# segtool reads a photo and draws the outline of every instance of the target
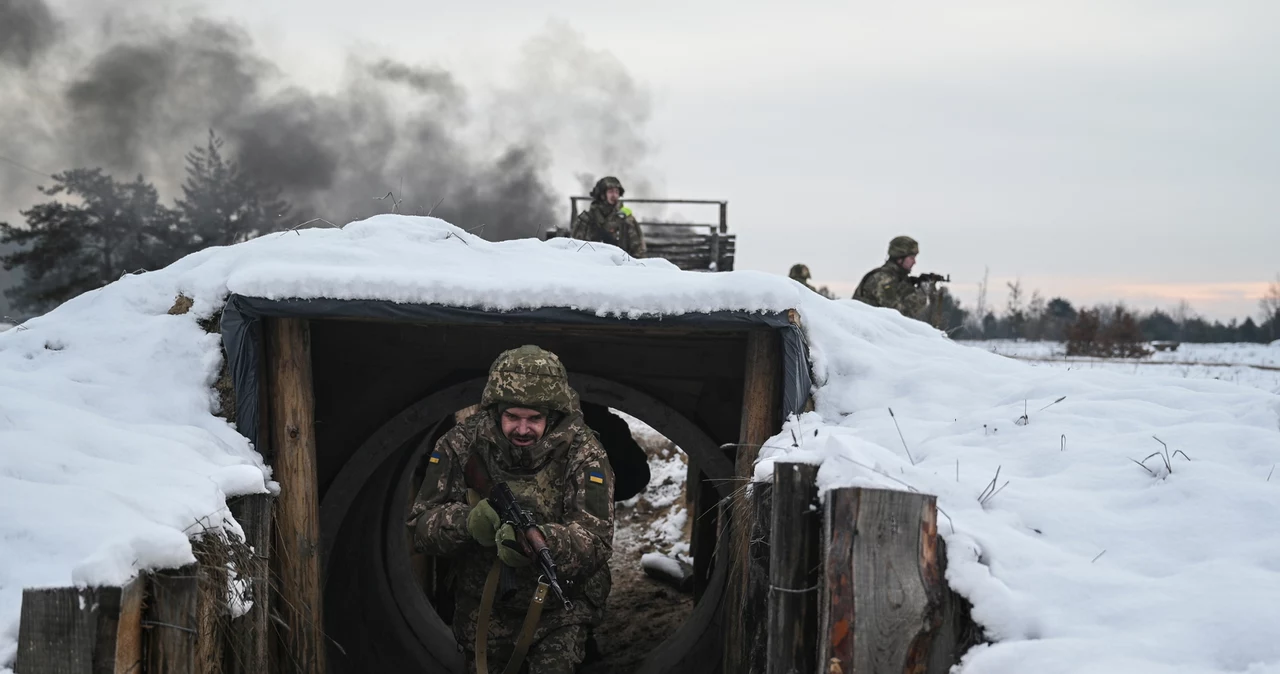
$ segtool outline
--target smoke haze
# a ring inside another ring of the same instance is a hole
[[[203,142],[210,127],[225,139],[249,172],[282,188],[295,209],[291,221],[320,217],[339,223],[393,209],[392,201],[375,199],[395,191],[400,213],[423,213],[439,202],[434,214],[467,228],[484,225],[483,236],[493,240],[525,236],[568,219],[568,207],[555,185],[580,171],[593,177],[626,169],[630,186],[647,184],[636,172],[650,149],[643,132],[651,111],[648,97],[610,54],[590,51],[576,33],[555,25],[529,40],[510,88],[470,90],[453,74],[436,66],[352,55],[334,93],[316,93],[299,86],[257,49],[249,32],[234,23],[198,17],[175,27],[152,22],[130,28],[96,29],[103,46],[90,51],[61,37],[60,18],[41,0],[0,0],[0,83],[22,103],[0,114],[0,139],[23,139],[20,145],[0,142],[0,153],[40,173],[97,165],[123,179],[140,173],[170,199],[178,194],[186,152]],[[0,164],[0,213],[8,220],[40,198],[33,186],[49,182],[11,164]],[[552,154],[574,162],[563,168],[556,166]]]

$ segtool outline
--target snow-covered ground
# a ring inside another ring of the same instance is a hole
[[[1089,673],[1280,674],[1280,477],[1268,479],[1280,456],[1280,397],[1263,386],[1099,368],[1040,366],[952,342],[922,323],[848,300],[828,301],[785,278],[756,272],[693,274],[658,260],[635,261],[614,247],[565,240],[489,243],[436,219],[382,216],[350,225],[272,235],[233,247],[201,251],[160,271],[125,277],[0,337],[0,668],[14,657],[22,586],[120,582],[140,570],[190,562],[190,532],[236,526],[225,514],[226,496],[268,489],[270,473],[236,429],[212,414],[216,401],[211,389],[220,361],[217,336],[205,334],[195,322],[214,313],[229,292],[266,297],[370,298],[491,308],[562,306],[621,316],[721,310],[798,310],[811,352],[816,410],[791,421],[763,450],[756,477],[767,480],[777,459],[819,462],[821,488],[859,485],[937,494],[949,550],[948,582],[973,603],[975,616],[995,642],[967,655],[959,674]],[[166,314],[179,291],[196,300],[186,315]],[[1169,445],[1170,463],[1147,456],[1161,447],[1155,437]],[[998,470],[1002,490],[978,501]]]
[[[960,342],[966,345],[1035,364],[1079,370],[1095,369],[1148,376],[1213,379],[1254,387],[1274,393],[1280,393],[1280,342],[1272,344],[1240,343],[1206,344],[1183,343],[1174,351],[1158,351],[1144,359],[1106,359],[1065,356],[1065,345],[1055,342],[1034,342],[1002,340]]]

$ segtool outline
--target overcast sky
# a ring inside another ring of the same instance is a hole
[[[816,280],[847,296],[864,272],[882,262],[888,239],[906,233],[921,241],[920,270],[951,274],[953,288],[970,307],[985,266],[990,268],[992,304],[1004,304],[1004,282],[1020,276],[1025,288],[1083,303],[1122,299],[1138,307],[1169,306],[1184,298],[1208,317],[1256,315],[1256,298],[1280,270],[1280,2],[1159,0],[928,2],[607,2],[501,0],[475,3],[390,0],[225,0],[206,12],[243,21],[266,54],[311,88],[332,87],[352,52],[447,68],[466,84],[531,76],[517,68],[525,42],[556,24],[581,33],[588,47],[609,52],[649,94],[653,112],[643,132],[654,148],[623,182],[647,180],[655,193],[629,192],[628,196],[728,199],[730,230],[738,235],[739,268],[784,273],[795,261],[808,263]],[[559,165],[557,180],[567,195],[578,184],[573,174],[598,168]]]

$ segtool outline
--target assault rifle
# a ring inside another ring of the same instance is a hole
[[[945,276],[934,273],[925,273],[915,277],[909,277],[906,279],[916,285],[923,283],[934,282],[950,282],[949,275]]]
[[[511,524],[516,531],[517,541],[503,541],[510,548],[519,552],[537,564],[541,574],[540,582],[546,582],[567,610],[572,609],[572,603],[565,595],[558,580],[555,563],[545,539],[539,530],[532,514],[521,507],[506,482],[493,482],[485,466],[478,456],[472,453],[464,469],[465,483],[483,498],[487,498],[501,519],[503,524]],[[500,579],[500,593],[507,597],[515,587],[514,569],[503,564]]]

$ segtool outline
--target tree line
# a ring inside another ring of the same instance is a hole
[[[120,181],[98,168],[76,168],[50,176],[54,184],[38,189],[51,199],[20,212],[26,221],[25,228],[0,221],[0,244],[10,244],[14,251],[0,257],[6,270],[22,269],[24,280],[4,292],[18,312],[39,314],[79,294],[103,286],[131,272],[158,269],[205,247],[230,245],[286,228],[285,220],[291,209],[278,188],[246,172],[237,160],[224,155],[222,140],[210,129],[207,143],[188,152],[182,194],[171,207],[161,202],[157,190],[140,175],[129,181]]]
[[[1046,299],[1036,290],[1028,297],[1020,281],[1007,283],[1009,294],[1004,308],[997,309],[986,306],[986,281],[980,284],[977,306],[973,311],[965,308],[943,288],[940,293],[943,306],[944,325],[955,339],[987,340],[1004,339],[1069,342],[1083,334],[1109,330],[1126,340],[1194,342],[1199,343],[1246,342],[1265,343],[1280,339],[1280,275],[1259,301],[1258,321],[1252,315],[1242,320],[1210,320],[1196,314],[1185,301],[1170,310],[1155,309],[1144,312],[1134,311],[1118,303],[1079,308],[1063,297]]]

